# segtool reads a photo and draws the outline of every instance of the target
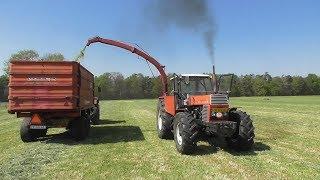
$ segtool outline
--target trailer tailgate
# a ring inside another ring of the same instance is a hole
[[[9,98],[8,111],[20,111],[43,110],[70,110],[78,108],[79,90],[78,78],[79,74],[79,64],[75,62],[49,62],[45,61],[41,62],[14,61],[10,62],[9,81]]]

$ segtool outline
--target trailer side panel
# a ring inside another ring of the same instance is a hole
[[[15,112],[43,111],[76,110],[93,106],[93,75],[79,64],[80,63],[67,61],[59,62],[37,61],[38,62],[18,61],[10,61],[9,82],[9,98],[8,111]],[[91,87],[92,95],[89,92]]]

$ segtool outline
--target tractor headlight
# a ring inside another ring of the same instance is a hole
[[[219,112],[217,112],[216,115],[217,118],[222,118],[223,117],[223,113]]]

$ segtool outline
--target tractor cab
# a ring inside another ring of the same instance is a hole
[[[228,97],[231,89],[233,74],[220,75],[217,82],[211,75],[205,74],[183,74],[179,75],[173,74],[175,76],[170,79],[172,84],[172,91],[171,91],[174,96],[176,103],[177,109],[183,108],[187,106],[204,105],[210,105],[215,96],[219,96]]]

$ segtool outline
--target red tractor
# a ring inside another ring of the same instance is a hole
[[[254,128],[250,116],[244,112],[240,111],[235,108],[231,108],[229,104],[229,95],[233,77],[233,74],[223,75],[217,81],[209,75],[199,74],[183,74],[174,76],[171,80],[173,89],[170,94],[159,98],[157,113],[157,124],[158,136],[163,139],[169,139],[173,137],[178,151],[183,154],[191,154],[195,149],[197,142],[201,140],[207,140],[211,143],[218,138],[224,138],[230,148],[237,150],[248,150],[253,146]]]
[[[170,79],[172,89],[168,90],[167,76],[162,65],[158,61],[142,50],[126,43],[97,37],[88,40],[87,47],[92,43],[98,42],[118,47],[125,49],[142,57],[156,67],[160,74],[163,87],[163,93],[159,98],[156,119],[157,130],[159,138],[164,139],[170,139],[174,138],[177,150],[182,154],[191,154],[195,149],[199,140],[207,140],[211,142],[217,138],[224,138],[228,146],[235,150],[250,150],[254,142],[254,128],[250,116],[236,108],[230,107],[229,102],[229,95],[233,77],[233,74],[221,75],[217,80],[214,68],[212,76],[203,74],[189,74],[175,75]]]

